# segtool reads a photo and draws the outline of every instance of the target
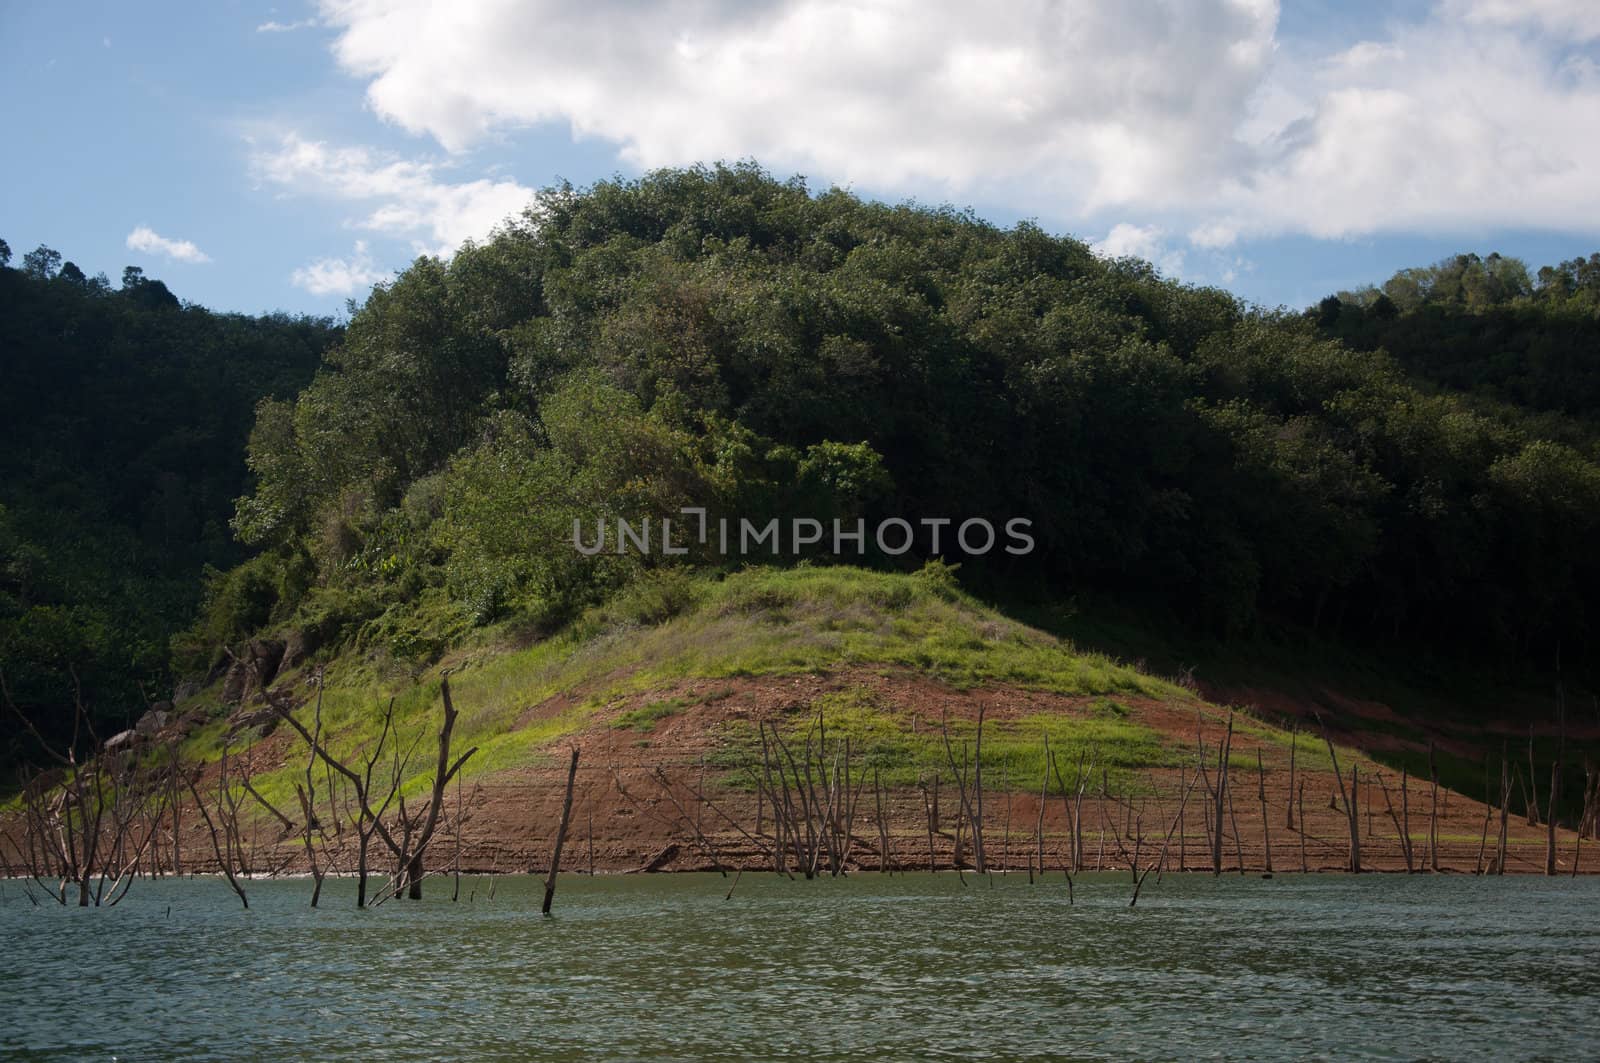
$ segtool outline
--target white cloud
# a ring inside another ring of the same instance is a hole
[[[277,33],[292,32],[302,29],[314,27],[319,24],[317,19],[304,19],[285,23],[270,20],[260,24],[256,28],[256,33]]]
[[[1111,259],[1134,257],[1151,262],[1165,275],[1175,278],[1183,272],[1185,253],[1182,249],[1171,246],[1164,231],[1156,226],[1140,226],[1130,223],[1117,223],[1105,238],[1092,244],[1092,250],[1100,256]]]
[[[1093,0],[1037,0],[986,7],[950,0],[893,0],[867,5],[828,0],[749,4],[739,0],[702,0],[649,6],[606,0],[586,4],[469,2],[440,5],[420,0],[342,0],[323,4],[324,20],[341,31],[334,50],[346,70],[369,79],[367,101],[378,114],[459,152],[494,130],[550,121],[568,124],[575,135],[614,141],[627,162],[648,166],[753,156],[773,167],[816,171],[831,179],[909,190],[965,191],[1002,174],[1091,203],[1165,201],[1185,182],[1213,183],[1237,164],[1231,130],[1271,56],[1276,0],[1202,0],[1109,5]]]
[[[1213,201],[1201,204],[1209,222],[1246,235],[1292,231],[1328,238],[1379,232],[1475,230],[1487,227],[1600,228],[1594,174],[1600,171],[1600,140],[1579,132],[1600,126],[1600,79],[1589,65],[1572,63],[1562,47],[1534,34],[1481,28],[1474,21],[1440,18],[1396,30],[1391,41],[1361,44],[1334,57],[1286,91],[1299,93],[1304,110],[1264,145],[1261,157]]]
[[[1239,239],[1288,232],[1335,238],[1375,232],[1522,227],[1600,228],[1594,179],[1600,160],[1600,69],[1582,44],[1600,38],[1600,5],[1590,0],[1440,0],[1433,10],[1365,42],[1294,41],[1295,63],[1280,62],[1276,0],[1138,0],[1114,6],[1091,0],[1028,0],[990,7],[950,0],[787,0],[685,0],[646,7],[610,0],[577,5],[501,0],[323,0],[320,20],[338,33],[334,53],[345,70],[365,80],[368,104],[380,116],[459,153],[496,132],[547,122],[614,144],[624,161],[647,167],[753,156],[774,169],[923,198],[998,198],[1054,222],[1098,227],[1123,218],[1191,235],[1193,246],[1217,250]],[[440,243],[469,231],[512,201],[512,182],[445,184],[435,166],[339,154],[305,164],[335,186],[377,179],[428,190],[390,196],[364,222],[374,228],[428,232]]]
[[[532,200],[535,192],[513,181],[482,179],[453,183],[443,179],[440,166],[430,162],[400,159],[359,147],[334,147],[290,133],[279,138],[274,146],[252,152],[252,169],[257,178],[293,194],[305,194],[362,205],[368,212],[347,222],[353,227],[410,239],[415,251],[448,257],[466,239],[481,240],[508,218],[519,214]]]
[[[350,296],[387,278],[386,274],[376,269],[365,241],[357,241],[351,258],[324,257],[294,271],[290,279],[293,284],[317,296],[335,295]]]
[[[1591,0],[1444,0],[1441,7],[1445,14],[1469,23],[1493,26],[1534,26],[1547,33],[1585,41],[1600,37],[1600,7]]]
[[[162,255],[175,261],[198,264],[212,261],[194,242],[186,240],[176,240],[163,237],[148,226],[139,225],[126,236],[125,245],[128,249],[144,253]]]

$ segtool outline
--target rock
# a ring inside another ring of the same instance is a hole
[[[302,664],[319,648],[315,636],[304,629],[296,629],[285,634],[283,654],[279,666],[279,671],[287,671]]]
[[[263,687],[270,685],[280,669],[285,653],[285,642],[275,639],[252,639],[247,647],[249,659],[254,661],[260,675],[260,681]]]
[[[284,656],[285,643],[275,639],[252,639],[243,648],[237,659],[228,668],[224,678],[221,699],[224,704],[236,705],[241,703],[248,694],[270,685],[277,674]]]
[[[170,717],[170,703],[157,703],[168,707],[165,709],[153,707],[139,718],[135,725],[134,730],[138,735],[148,737],[154,736],[167,727]]]
[[[264,738],[270,735],[276,728],[281,719],[271,707],[255,710],[240,709],[229,717],[227,735],[229,739],[246,730],[253,728],[260,728],[260,735]]]
[[[237,661],[229,668],[224,679],[220,697],[224,704],[237,705],[243,700],[246,690],[251,688],[255,678],[251,675],[249,665],[242,661]]]
[[[103,743],[106,750],[111,750],[132,744],[139,738],[138,732],[130,728],[112,736]]]
[[[189,699],[199,693],[203,687],[197,680],[187,679],[178,683],[174,689],[172,699],[173,703]]]

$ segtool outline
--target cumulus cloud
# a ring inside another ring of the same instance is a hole
[[[125,245],[128,249],[148,254],[161,255],[175,261],[198,264],[209,262],[210,258],[193,242],[186,240],[176,240],[163,237],[148,226],[140,225],[131,231],[126,238]]]
[[[1271,56],[1275,0],[1148,1],[1114,6],[1091,0],[1033,0],[985,7],[953,0],[896,0],[864,5],[832,0],[750,3],[741,0],[698,0],[645,6],[614,0],[577,5],[557,2],[432,4],[423,0],[356,0],[323,5],[324,20],[339,31],[335,53],[346,70],[370,79],[366,97],[376,113],[458,152],[494,130],[550,121],[567,123],[575,135],[613,140],[626,160],[644,166],[755,156],[771,166],[816,171],[833,180],[956,191],[977,187],[997,174],[1016,175],[1094,203],[1168,199],[1183,180],[1214,181],[1237,164],[1231,129]]]
[[[290,279],[293,284],[317,296],[335,295],[350,296],[385,279],[386,275],[375,267],[366,242],[357,240],[352,256],[348,258],[326,257],[318,259],[294,271]]]
[[[1131,257],[1143,259],[1155,265],[1163,274],[1176,277],[1182,274],[1186,252],[1169,242],[1167,233],[1158,226],[1141,226],[1130,223],[1119,223],[1112,228],[1105,238],[1090,245],[1095,253],[1103,257],[1113,259]]]
[[[312,195],[358,205],[367,212],[350,219],[350,226],[411,240],[414,250],[448,257],[466,239],[483,239],[497,226],[529,205],[535,192],[511,180],[478,179],[451,183],[436,163],[403,159],[357,146],[336,147],[291,133],[280,137],[273,145],[252,152],[252,169],[258,179],[292,194]]]
[[[1138,0],[1113,6],[1092,0],[1028,0],[992,7],[947,0],[889,0],[863,5],[834,0],[683,0],[644,7],[621,1],[500,0],[324,0],[320,21],[336,31],[335,56],[346,71],[364,80],[375,113],[454,152],[520,127],[551,122],[615,145],[621,158],[643,167],[752,156],[778,170],[920,197],[1001,199],[1057,223],[1099,225],[1126,217],[1191,235],[1194,247],[1216,249],[1253,236],[1293,232],[1325,237],[1452,228],[1600,226],[1592,177],[1600,165],[1600,71],[1587,43],[1600,39],[1600,6],[1589,0],[1445,0],[1412,21],[1393,21],[1378,39],[1329,46],[1314,40],[1292,41],[1296,63],[1281,62],[1277,0]],[[396,196],[392,212],[375,209],[368,222],[458,234],[472,209],[438,190],[421,201]],[[416,181],[498,209],[511,199],[484,187],[448,186],[425,165]],[[411,164],[367,159],[348,168],[407,180]]]

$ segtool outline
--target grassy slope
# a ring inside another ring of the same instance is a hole
[[[1073,712],[1046,711],[985,729],[984,771],[1019,788],[1037,790],[1042,780],[1041,734],[1070,765],[1086,749],[1125,782],[1139,769],[1173,765],[1188,756],[1182,744],[1142,723],[1138,704],[1176,703],[1187,712],[1219,713],[1189,690],[1000,615],[961,592],[945,569],[900,576],[851,568],[751,569],[722,579],[670,576],[648,583],[551,639],[523,649],[492,643],[448,661],[454,703],[460,711],[456,748],[478,747],[465,776],[481,779],[540,760],[553,742],[591,726],[631,728],[646,734],[658,721],[688,708],[695,698],[669,694],[687,682],[866,670],[889,675],[915,674],[959,690],[1003,686],[1084,700]],[[393,696],[402,734],[424,736],[407,774],[409,793],[426,788],[440,696],[436,674],[420,681],[375,675],[359,662],[343,658],[329,665],[322,720],[335,748],[351,751],[376,739],[380,705]],[[798,739],[820,710],[832,737],[850,736],[889,783],[907,784],[946,756],[936,731],[879,702],[865,688],[850,687],[818,699],[788,725]],[[755,742],[753,725],[725,727],[712,762],[731,771],[743,764]],[[293,778],[302,768],[295,762],[257,777],[254,785],[275,802],[293,803]],[[191,737],[189,755],[215,760],[225,725],[219,719]],[[1299,754],[1308,765],[1326,757],[1319,745],[1302,734]],[[1288,735],[1249,720],[1240,725],[1287,744]],[[952,738],[970,737],[971,723],[952,720]],[[632,704],[619,715],[605,709]]]

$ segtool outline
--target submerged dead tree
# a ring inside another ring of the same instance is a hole
[[[73,734],[67,744],[58,750],[15,705],[4,677],[0,674],[0,697],[43,752],[59,766],[54,772],[37,772],[23,779],[20,796],[23,838],[17,850],[28,878],[61,906],[98,907],[113,906],[125,896],[160,828],[174,785],[169,773],[176,771],[176,761],[169,758],[164,764],[138,756],[130,740],[101,742],[95,732],[74,671],[72,675],[74,700]]]
[[[579,761],[579,749],[575,745],[571,751],[563,808],[554,845],[551,864],[545,887],[541,911],[544,916],[550,916],[562,851],[570,819],[572,804],[574,784]]]
[[[1357,765],[1352,764],[1350,788],[1346,789],[1337,758],[1337,753],[1319,716],[1318,720],[1339,787],[1349,833],[1348,868],[1351,873],[1361,873],[1361,855],[1359,829],[1359,817],[1356,794],[1359,783]]]

